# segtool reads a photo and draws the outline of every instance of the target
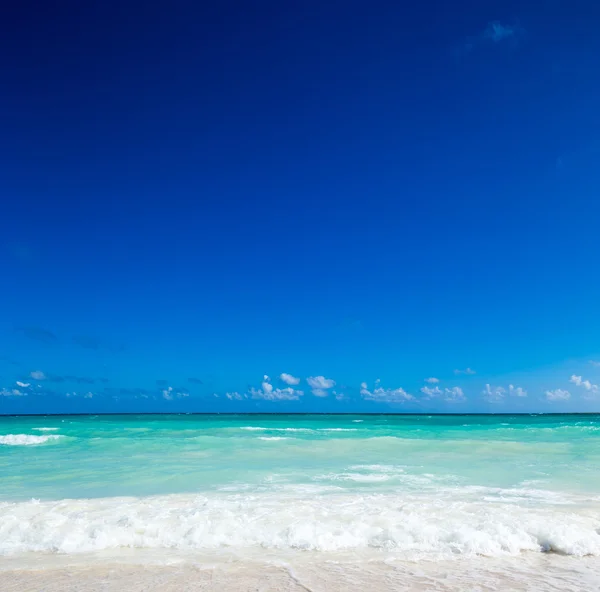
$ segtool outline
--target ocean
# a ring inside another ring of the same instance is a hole
[[[116,415],[0,417],[0,582],[17,590],[36,589],[37,577],[46,590],[70,590],[64,579],[67,572],[79,582],[103,576],[106,585],[102,590],[122,589],[123,581],[146,582],[139,590],[155,589],[183,589],[176,582],[208,582],[202,589],[228,590],[232,581],[249,585],[230,589],[295,590],[409,589],[420,590],[577,590],[600,584],[600,415]]]

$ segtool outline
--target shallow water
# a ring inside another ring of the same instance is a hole
[[[0,552],[4,568],[18,569],[51,557],[99,565],[107,557],[121,561],[150,561],[218,562],[234,560],[247,567],[260,559],[296,565],[309,553],[311,564],[337,562],[365,565],[415,565],[452,564],[467,561],[481,571],[491,560],[527,570],[534,557],[568,556],[591,577],[600,548],[600,415],[508,416],[181,416],[153,416],[72,416],[0,418]]]

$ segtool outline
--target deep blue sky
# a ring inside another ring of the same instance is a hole
[[[599,409],[600,355],[599,197],[600,193],[600,6],[596,1],[324,2],[18,2],[4,8],[0,26],[0,275],[2,279],[0,327],[0,412],[287,410],[581,411]],[[337,383],[315,396],[306,378],[321,376]],[[300,379],[291,394],[278,376],[285,371]],[[266,373],[272,386],[260,387]]]

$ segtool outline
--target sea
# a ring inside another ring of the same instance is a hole
[[[600,590],[600,415],[223,415],[124,415],[0,417],[0,589],[31,590],[170,590],[435,590]],[[93,588],[101,577],[105,587]]]

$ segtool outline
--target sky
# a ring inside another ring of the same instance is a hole
[[[600,411],[600,291],[598,225],[600,218],[600,35],[600,5],[592,0],[369,2],[160,2],[12,2],[0,23],[0,51],[3,56],[0,95],[0,413],[199,412],[535,412]]]

